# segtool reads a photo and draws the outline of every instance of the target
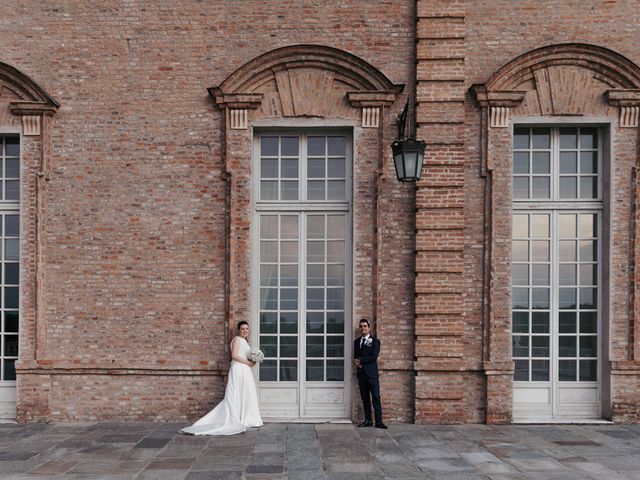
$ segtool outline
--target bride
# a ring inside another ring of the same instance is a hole
[[[231,343],[231,355],[232,359],[224,399],[211,411],[191,426],[180,429],[181,433],[196,435],[231,435],[245,432],[248,427],[258,427],[263,425],[259,410],[256,390],[251,370],[255,363],[249,359],[251,349],[247,341],[249,334],[249,324],[245,320],[238,323],[239,336],[234,337]]]

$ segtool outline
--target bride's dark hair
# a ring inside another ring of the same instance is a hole
[[[249,323],[248,322],[243,320],[243,321],[238,322],[237,327],[238,331],[240,329],[242,325],[246,325],[249,326]]]

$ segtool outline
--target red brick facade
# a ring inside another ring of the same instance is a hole
[[[640,13],[633,3],[573,2],[442,0],[344,0],[324,2],[183,2],[162,6],[152,2],[106,3],[97,8],[75,1],[59,6],[20,4],[3,14],[0,56],[0,134],[21,133],[21,290],[20,357],[17,367],[17,416],[20,421],[106,419],[139,420],[187,420],[204,413],[223,396],[230,335],[239,319],[256,323],[252,309],[253,210],[255,173],[251,166],[254,128],[346,127],[353,133],[353,239],[351,289],[352,337],[359,317],[371,318],[384,347],[379,361],[386,420],[422,423],[506,423],[512,421],[513,363],[511,355],[511,182],[512,118],[543,118],[552,125],[567,117],[597,118],[607,124],[612,146],[608,295],[602,357],[603,418],[632,423],[640,419],[639,247],[637,114],[640,103]],[[415,186],[397,182],[389,146],[396,136],[395,117],[410,98],[410,129],[428,144],[421,180]],[[359,418],[359,402],[352,400],[351,418]],[[351,380],[351,399],[357,399],[356,382]]]

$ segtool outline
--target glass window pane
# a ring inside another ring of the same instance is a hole
[[[278,137],[272,136],[261,136],[260,139],[260,156],[278,156]]]
[[[559,333],[576,333],[576,312],[559,312]]]
[[[298,217],[294,215],[281,215],[280,234],[281,239],[298,239]]]
[[[531,339],[532,357],[549,357],[549,343],[550,337],[546,335],[542,336],[532,336]]]
[[[296,135],[295,137],[281,137],[281,156],[298,156],[299,152],[298,143],[299,145],[299,139]]]
[[[513,335],[512,339],[513,357],[529,357],[529,335]]]
[[[327,186],[328,186],[327,195],[328,200],[345,200],[345,180],[329,180]]]
[[[598,135],[597,128],[586,128],[582,127],[580,130],[580,149],[596,149],[598,146]]]
[[[19,287],[4,287],[4,297],[3,295],[4,303],[4,308],[19,308]]]
[[[13,332],[17,333],[19,330],[19,313],[16,311],[12,311],[10,312],[5,312],[4,315],[5,318],[4,329],[5,332]]]
[[[19,284],[19,263],[4,263],[5,277],[5,284]]]
[[[576,360],[562,360],[558,361],[559,371],[558,375],[559,381],[576,381],[577,373],[577,367]]]
[[[570,177],[560,177],[560,190],[559,194],[561,199],[573,199],[577,198],[577,178],[572,176]]]
[[[529,198],[529,177],[513,177],[513,195],[515,199],[524,199]]]
[[[580,288],[580,309],[597,309],[597,295],[598,291],[597,288]]]
[[[558,288],[559,296],[559,309],[576,309],[576,288]]]
[[[5,381],[16,381],[15,360],[11,359],[5,359],[3,362],[3,371],[4,377],[3,377]]]
[[[586,336],[579,336],[579,353],[580,357],[597,357],[597,336],[593,335]]]
[[[579,360],[580,370],[580,381],[597,381],[597,360]]]
[[[532,309],[549,309],[549,288],[532,288]]]
[[[580,173],[585,174],[598,174],[597,152],[582,151],[580,154]]]
[[[313,159],[309,158],[307,165],[307,174],[308,178],[325,178],[325,160],[321,158],[322,159]]]
[[[312,286],[324,286],[325,280],[325,276],[324,271],[325,265],[307,265],[307,285]]]
[[[345,258],[345,241],[327,241],[327,262],[344,262]]]
[[[558,266],[559,270],[559,281],[560,285],[566,285],[575,286],[577,278],[576,277],[576,264],[561,264]]]
[[[297,360],[280,360],[279,381],[297,381]]]
[[[558,336],[559,354],[560,357],[577,357],[577,346],[576,337],[572,335],[572,336]]]
[[[277,253],[278,251],[278,241],[260,241],[260,262],[278,262],[278,257]]]
[[[6,178],[20,178],[20,165],[18,159],[6,159],[6,167],[5,174]]]
[[[346,136],[329,136],[327,138],[328,156],[344,156],[346,153]]]
[[[533,264],[532,267],[532,285],[549,285],[549,265],[543,265]]]
[[[327,234],[328,238],[339,239],[345,239],[345,217],[341,215],[327,215]]]
[[[298,290],[295,288],[281,288],[280,291],[280,310],[297,310],[298,306]]]
[[[529,128],[514,128],[514,149],[529,149]]]
[[[529,245],[528,241],[524,240],[525,241],[512,241],[512,261],[528,261],[529,258],[528,253],[528,245]]]
[[[18,357],[18,335],[8,335],[4,334],[4,357]]]
[[[278,178],[278,163],[277,159],[262,159],[260,163],[261,171],[260,169],[261,178]]]
[[[280,336],[280,357],[289,358],[296,358],[298,349],[297,344],[298,339],[297,336]]]
[[[264,181],[264,180],[260,182],[260,196],[262,200],[278,200],[278,181]]]
[[[597,240],[581,240],[580,243],[580,262],[589,261],[597,261],[597,252],[596,254],[597,246]]]
[[[576,249],[577,241],[561,240],[559,243],[559,260],[565,262],[576,261],[577,256],[576,255]]]
[[[512,312],[512,328],[514,333],[529,333],[529,314],[526,312]]]
[[[306,330],[308,334],[315,333],[324,333],[324,312],[307,312],[306,318]]]
[[[310,200],[325,200],[325,181],[307,181],[307,198]]]
[[[264,353],[266,357],[277,357],[277,336],[260,336],[260,348]]]
[[[277,381],[277,360],[265,360],[259,364],[259,377],[260,381]]]
[[[598,236],[597,221],[597,215],[593,214],[580,214],[580,237],[585,238]]]
[[[298,159],[283,159],[281,162],[281,178],[298,178]]]
[[[344,318],[344,312],[327,312],[327,333],[344,333],[345,329],[344,328],[345,323]]]
[[[577,216],[574,214],[562,214],[558,216],[559,236],[562,238],[575,238],[577,230],[576,226],[577,222]]]
[[[529,360],[515,360],[514,381],[529,381]]]
[[[323,241],[307,241],[307,262],[324,262],[325,257],[324,252],[325,245]]]
[[[546,199],[550,198],[550,177],[545,176],[543,177],[532,177],[532,198],[541,199]]]
[[[580,285],[597,285],[597,264],[580,264]]]
[[[337,159],[328,159],[328,177],[339,178],[345,178],[345,158],[341,158]]]
[[[308,360],[306,363],[306,381],[324,381],[324,360]]]
[[[521,265],[523,264],[514,264],[512,267],[512,285],[529,285],[529,267],[527,264]]]
[[[297,286],[298,282],[298,265],[281,265],[280,268],[280,286]]]
[[[260,333],[277,333],[277,312],[260,312]],[[266,351],[265,354],[266,357]]]
[[[277,289],[273,288],[260,288],[260,310],[277,310]]]
[[[321,288],[307,288],[307,309],[312,310],[324,310],[325,307],[324,302],[324,294],[325,290]]]
[[[513,174],[530,174],[529,167],[529,152],[514,152],[513,157]]]
[[[328,288],[327,291],[327,305],[326,303],[327,310],[344,310],[344,288]]]
[[[309,215],[307,218],[307,237],[310,239],[324,239],[325,233],[325,215]]]
[[[559,169],[559,174],[573,174],[577,173],[577,152],[560,152]]]
[[[5,198],[8,200],[19,200],[19,181],[5,181]]]
[[[344,336],[326,336],[327,344],[327,350],[326,357],[344,357]]]
[[[546,149],[550,148],[550,128],[533,128],[532,131],[533,135],[532,136],[532,148],[537,149]]]
[[[541,215],[535,214],[531,216],[531,236],[534,238],[541,238],[549,237],[549,215]]]
[[[546,174],[550,173],[550,152],[534,152],[532,159],[532,172],[535,174]]]
[[[580,312],[580,333],[597,333],[597,312]]]
[[[597,177],[593,176],[586,176],[580,177],[580,199],[593,199],[598,197],[597,181]]]
[[[529,236],[529,215],[513,215],[512,225],[513,231],[513,237],[523,237],[525,238]]]
[[[560,140],[560,149],[577,149],[577,128],[559,128]]]
[[[549,261],[549,241],[532,241],[532,261]]]
[[[529,289],[525,288],[512,288],[512,309],[529,309]]]
[[[278,286],[278,269],[277,265],[266,265],[264,264],[260,266],[260,286]]]
[[[20,140],[18,136],[6,136],[5,139],[5,156],[19,156],[20,152]]]
[[[325,137],[317,137],[309,136],[307,139],[307,152],[309,156],[325,156]]]
[[[281,181],[281,200],[298,200],[298,181]]]
[[[297,263],[298,259],[298,241],[282,241],[280,244],[280,262],[285,263]]]
[[[549,381],[550,364],[548,360],[532,360],[532,364],[531,381]]]
[[[265,239],[277,239],[278,235],[278,217],[275,215],[260,215],[260,238],[264,240]]]
[[[327,360],[327,381],[344,381],[344,360]]]
[[[344,265],[327,265],[327,286],[345,286],[345,269]]]
[[[549,319],[549,312],[532,312],[532,333],[549,333],[550,324]]]

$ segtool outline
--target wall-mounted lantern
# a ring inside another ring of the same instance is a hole
[[[425,148],[426,145],[424,141],[411,138],[405,138],[404,134],[407,120],[407,116],[409,105],[409,99],[404,108],[397,118],[398,134],[397,140],[393,142],[391,146],[393,153],[395,167],[398,180],[402,182],[411,182],[419,180],[423,164]]]

